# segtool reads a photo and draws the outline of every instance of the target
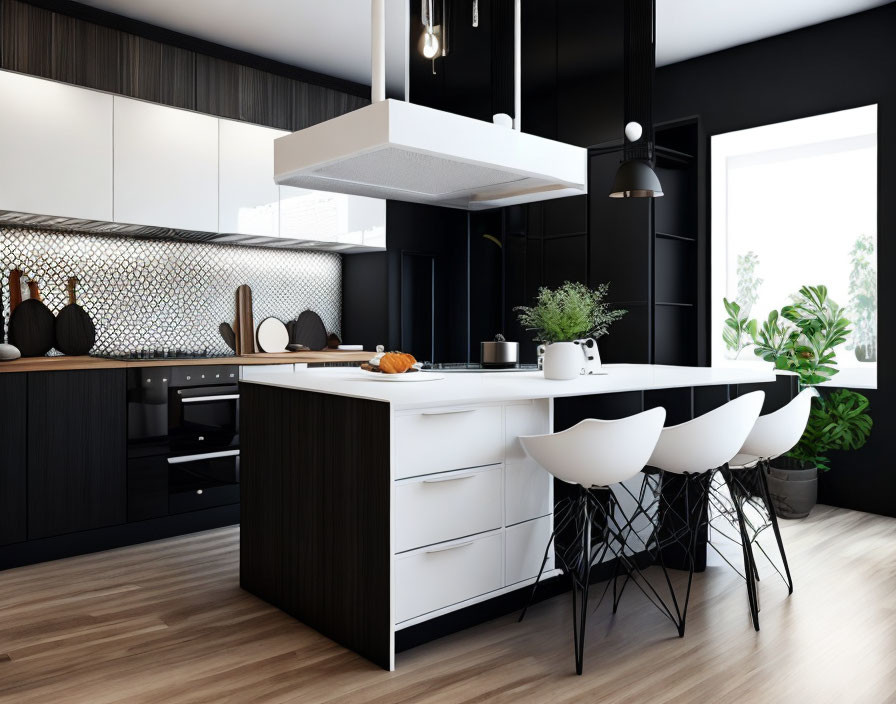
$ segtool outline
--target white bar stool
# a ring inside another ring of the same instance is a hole
[[[621,559],[626,558],[612,542],[625,535],[615,516],[615,498],[610,487],[638,475],[647,461],[660,435],[666,415],[665,408],[656,408],[623,419],[610,421],[587,419],[567,430],[551,434],[520,437],[521,444],[529,456],[557,479],[579,487],[574,497],[558,503],[555,509],[555,524],[532,594],[538,585],[551,547],[557,535],[569,527],[573,527],[575,536],[568,545],[556,551],[556,558],[572,578],[574,643],[577,674],[582,675],[584,643],[591,564],[601,561],[609,551]],[[599,540],[593,540],[593,529],[600,532]]]
[[[738,454],[759,416],[764,399],[764,392],[757,391],[745,395],[688,422],[663,429],[648,464],[668,474],[683,476],[684,480],[677,495],[671,496],[661,495],[656,532],[656,556],[665,573],[663,550],[674,545],[683,548],[689,563],[687,587],[678,622],[679,634],[683,636],[694,569],[694,556],[698,532],[708,523],[706,518],[710,482],[713,471],[724,466]],[[755,612],[755,584],[747,580],[751,610]],[[752,566],[752,559],[748,554],[749,546],[744,545],[744,568],[749,572]],[[672,584],[668,583],[677,614],[678,602]],[[670,519],[675,519],[675,525],[669,526]],[[675,509],[675,505],[683,505],[682,510]],[[696,494],[696,501],[691,499],[692,494]]]
[[[758,535],[770,525],[773,530],[784,570],[783,578],[788,588],[788,593],[793,594],[793,582],[782,540],[775,510],[770,497],[766,477],[769,461],[787,452],[798,443],[807,425],[813,396],[818,396],[817,389],[811,388],[802,391],[786,405],[777,411],[759,417],[739,452],[728,464],[728,469],[722,473],[734,501],[740,501],[742,505],[748,503],[767,515],[767,522],[760,526],[753,526],[745,515],[751,545],[755,543],[780,575],[780,571],[757,540]],[[731,521],[731,513],[725,512],[725,516]],[[758,498],[761,505],[755,503],[753,498]]]

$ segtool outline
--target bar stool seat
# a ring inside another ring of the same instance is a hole
[[[519,437],[521,445],[530,457],[556,478],[574,487],[572,497],[556,504],[554,516],[555,523],[532,594],[540,581],[551,547],[558,535],[569,529],[574,535],[569,544],[556,550],[557,560],[572,579],[574,648],[577,674],[582,674],[584,642],[591,567],[596,562],[600,562],[609,552],[619,557],[616,546],[621,537],[624,546],[624,528],[617,522],[615,497],[609,487],[639,475],[652,451],[662,430],[666,414],[663,408],[654,409],[618,420],[585,419],[567,430],[551,434]],[[525,615],[527,606],[520,615],[520,621]]]

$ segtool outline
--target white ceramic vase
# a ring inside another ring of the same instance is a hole
[[[575,342],[555,342],[546,345],[544,352],[543,369],[545,379],[556,380],[571,380],[582,374],[584,358],[582,350]]]

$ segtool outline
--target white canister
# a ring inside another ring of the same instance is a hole
[[[584,357],[581,347],[573,342],[555,342],[547,345],[544,350],[543,367],[545,379],[558,380],[568,380],[576,378],[583,373]]]

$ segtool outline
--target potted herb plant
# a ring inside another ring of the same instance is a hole
[[[828,453],[833,450],[851,450],[861,448],[871,433],[872,420],[868,412],[869,403],[867,397],[848,389],[839,389],[833,392],[819,393],[813,400],[807,427],[797,446],[785,455],[770,462],[768,481],[769,491],[777,514],[784,518],[798,518],[807,516],[817,499],[817,472],[830,470]],[[838,371],[836,367],[836,348],[846,342],[850,324],[837,304],[829,298],[826,286],[803,286],[793,304],[771,312],[762,326],[754,326],[754,354],[774,364],[776,369],[796,373],[801,390],[830,380]]]
[[[607,333],[610,325],[624,316],[627,311],[619,309],[612,309],[605,300],[610,284],[600,284],[594,290],[582,284],[567,281],[557,289],[540,288],[534,306],[521,306],[516,308],[521,326],[533,332],[535,341],[544,344],[544,374],[547,379],[572,379],[580,374],[583,366],[583,351],[577,343],[588,337],[596,340]],[[597,349],[595,344],[592,352],[597,357]]]

